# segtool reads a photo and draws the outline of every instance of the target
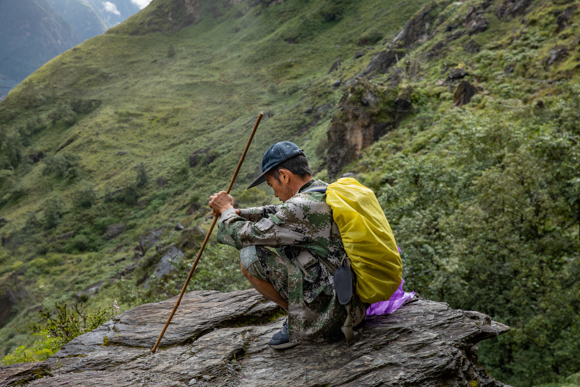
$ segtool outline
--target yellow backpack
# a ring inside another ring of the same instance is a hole
[[[345,250],[351,261],[351,266],[357,276],[356,292],[362,301],[366,303],[372,303],[388,300],[401,284],[402,270],[402,264],[393,233],[382,209],[379,204],[373,191],[364,186],[352,178],[342,178],[326,187],[326,203],[333,209],[333,217],[339,229]],[[318,191],[317,187],[312,187],[309,191]]]

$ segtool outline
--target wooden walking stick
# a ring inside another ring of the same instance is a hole
[[[180,303],[199,260],[211,234],[215,225],[218,219],[219,218],[215,217],[208,232],[206,235],[201,247],[191,268],[187,278],[184,284],[178,299],[163,329],[154,346],[150,351],[154,354],[164,334],[176,311]],[[240,169],[258,126],[264,114],[260,113],[255,124],[252,132],[241,157],[226,192],[229,194],[231,190]]]

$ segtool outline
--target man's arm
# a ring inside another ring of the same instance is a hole
[[[254,222],[258,222],[263,218],[267,218],[269,215],[274,214],[279,211],[280,206],[276,205],[267,205],[269,206],[257,207],[253,207],[245,209],[239,209],[236,213],[247,220]]]
[[[237,215],[242,217],[249,221],[256,222],[263,218],[267,218],[270,214],[274,214],[279,211],[279,206],[273,205],[243,209],[234,209],[234,201],[232,196],[223,191],[210,196],[209,205],[212,209],[214,216],[220,217],[227,210],[233,209]]]
[[[220,217],[218,225],[218,242],[225,244],[230,245],[239,249],[252,245],[282,246],[289,245],[298,245],[306,243],[313,243],[302,231],[309,225],[303,224],[307,221],[297,216],[300,209],[290,202],[279,207],[277,212],[266,217],[262,217],[259,221],[255,222],[250,221],[243,217],[238,215],[234,210],[225,211]]]

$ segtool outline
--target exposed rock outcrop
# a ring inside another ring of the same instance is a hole
[[[429,3],[418,12],[414,17],[407,22],[403,28],[388,45],[386,50],[378,53],[371,60],[363,75],[368,76],[378,72],[385,72],[406,55],[406,49],[412,48],[423,43],[432,37],[438,20],[437,18],[441,13],[440,11],[446,7],[451,1],[446,1],[433,2]]]
[[[454,102],[454,106],[461,106],[469,103],[474,95],[477,93],[477,89],[470,83],[466,81],[461,81],[455,91],[453,96]]]
[[[174,264],[181,260],[184,255],[185,254],[174,245],[172,245],[163,256],[154,269],[153,274],[156,278],[160,278],[164,276],[174,270]],[[150,282],[148,278],[144,286],[147,287]]]
[[[501,5],[496,8],[495,12],[496,16],[500,19],[511,19],[517,16],[524,14],[529,5],[532,3],[532,0],[504,0]]]
[[[10,319],[14,307],[18,306],[28,295],[28,293],[22,282],[17,277],[15,273],[7,273],[0,277],[0,328]]]
[[[400,118],[410,107],[405,104],[406,108],[399,112],[398,106],[404,102],[397,104],[397,94],[393,94],[393,91],[382,89],[363,79],[357,78],[347,90],[340,102],[340,112],[335,115],[327,131],[328,142],[327,167],[329,177],[334,178],[339,174],[343,167],[358,157],[362,150],[369,146],[387,132],[396,126]],[[404,100],[410,103],[408,96]]]
[[[117,237],[122,234],[125,230],[127,226],[123,223],[118,223],[116,224],[110,225],[105,228],[105,232],[104,235],[109,239],[113,239]]]
[[[121,315],[91,332],[73,340],[45,362],[0,367],[0,385],[27,384],[33,386],[80,385],[87,386],[133,386],[144,385],[169,386],[359,386],[419,386],[504,386],[494,379],[478,364],[475,343],[507,332],[509,328],[478,312],[454,310],[444,303],[420,300],[403,307],[391,315],[370,317],[359,326],[356,343],[349,347],[342,341],[302,345],[286,351],[274,351],[267,344],[271,336],[281,328],[283,317],[276,318],[280,312],[278,306],[266,301],[253,290],[228,293],[201,291],[186,294],[156,353],[150,352],[176,299],[140,306]]]
[[[570,51],[568,47],[563,45],[558,45],[553,47],[550,51],[550,56],[544,59],[544,66],[547,68],[553,64],[557,62],[559,62],[566,58],[569,54],[569,50]]]

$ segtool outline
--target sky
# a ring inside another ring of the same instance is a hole
[[[142,9],[146,7],[151,1],[152,0],[131,0],[131,1]]]

